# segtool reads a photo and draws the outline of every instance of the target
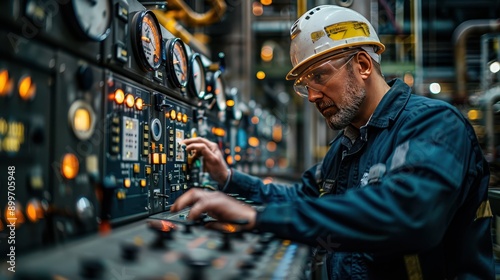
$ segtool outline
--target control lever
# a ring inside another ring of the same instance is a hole
[[[172,240],[173,238],[172,234],[175,229],[176,231],[177,226],[173,223],[169,221],[161,220],[151,220],[149,221],[148,222],[148,228],[155,232],[156,234],[156,238],[151,245],[154,248],[163,249],[166,247],[164,243],[165,240]]]
[[[172,105],[167,103],[167,100],[164,98],[165,97],[159,94],[156,94],[155,97],[156,110],[159,111],[163,111],[164,109],[164,107],[169,108],[173,107],[172,106]]]
[[[155,192],[154,195],[156,197],[165,198],[169,198],[169,196],[165,194],[162,194],[158,192]]]

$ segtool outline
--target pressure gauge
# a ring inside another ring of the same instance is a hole
[[[109,35],[112,13],[111,0],[72,0],[67,5],[70,9],[70,16],[72,25],[75,27],[77,34],[80,34],[83,38],[95,41],[103,41]]]
[[[187,54],[185,46],[183,42],[180,38],[173,38],[166,41],[165,46],[166,58],[166,62],[168,74],[170,79],[176,87],[186,87],[188,80],[188,63]]]
[[[214,73],[211,83],[212,92],[215,96],[216,102],[217,107],[219,111],[225,111],[227,107],[226,101],[225,84],[223,80],[222,74],[223,73],[219,70]]]
[[[162,37],[159,23],[153,12],[149,11],[142,11],[135,13],[132,19],[132,30],[131,34],[133,42],[133,47],[136,55],[139,61],[139,65],[146,71],[151,71],[156,70],[160,67],[162,60],[161,61],[162,47]]]
[[[206,75],[205,68],[202,61],[201,57],[198,53],[194,53],[190,58],[188,86],[188,89],[191,95],[201,100],[203,99],[205,94],[206,88]]]

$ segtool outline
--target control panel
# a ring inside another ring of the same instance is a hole
[[[193,187],[218,188],[205,170],[201,159],[195,159],[186,151],[183,140],[195,137],[204,137],[218,144],[231,167],[237,166],[249,138],[238,133],[246,124],[242,119],[237,89],[227,92],[223,66],[195,51],[185,42],[168,31],[157,19],[158,9],[166,6],[158,3],[120,0],[84,1],[79,0],[53,1],[34,0],[18,1],[0,1],[0,48],[0,189],[3,193],[0,198],[0,279],[15,279],[199,279],[278,279],[303,278],[309,252],[307,247],[261,232],[237,232],[238,224],[228,223],[225,231],[206,230],[207,217],[194,223],[186,221],[187,212],[171,214],[170,207],[178,197]]]
[[[223,224],[223,230],[218,231],[205,228],[213,219],[205,216],[194,222],[186,220],[188,210],[177,213],[165,213],[154,215],[145,220],[128,225],[98,239],[92,238],[42,253],[34,254],[22,259],[18,265],[24,269],[17,274],[15,279],[191,279],[203,280],[210,279],[306,279],[309,272],[309,266],[307,262],[310,252],[307,247],[290,241],[276,238],[271,233],[259,233],[238,231],[238,223]]]

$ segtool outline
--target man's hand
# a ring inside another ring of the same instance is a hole
[[[186,151],[194,156],[194,158],[203,157],[204,164],[203,164],[205,171],[209,173],[210,177],[222,185],[225,183],[228,176],[229,175],[227,170],[228,168],[223,155],[218,145],[215,143],[203,138],[197,137],[196,138],[186,139],[182,142],[186,145]]]
[[[242,203],[239,201],[221,192],[206,191],[199,189],[191,189],[177,199],[170,209],[173,213],[179,211],[187,207],[191,206],[188,219],[193,220],[197,219],[202,213],[206,213],[210,216],[220,221],[209,226],[215,228],[221,228],[221,223],[226,223],[248,221],[246,225],[240,225],[243,229],[248,230],[253,229],[255,225],[256,214],[256,210],[250,206]]]

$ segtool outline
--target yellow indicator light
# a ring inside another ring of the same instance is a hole
[[[165,113],[165,118],[168,118],[166,119],[170,118],[170,112],[169,111]]]
[[[188,118],[187,114],[183,114],[182,118],[182,122],[185,123],[187,123],[188,119]]]
[[[140,186],[144,188],[145,187],[147,186],[147,182],[146,179],[141,179],[140,182]]]
[[[177,114],[175,110],[171,110],[170,112],[170,116],[172,120],[175,120],[177,116]]]
[[[259,122],[259,118],[257,116],[253,116],[251,119],[252,124],[258,124]]]
[[[226,158],[226,162],[231,165],[232,164],[234,163],[233,159],[231,155],[228,155]]]
[[[258,147],[259,143],[259,139],[255,137],[250,137],[248,140],[248,144],[253,147]]]
[[[224,150],[225,154],[230,154],[230,151],[232,151],[228,148],[227,148]]]
[[[131,184],[131,180],[127,178],[125,180],[124,178],[123,184],[125,188],[130,188]]]
[[[133,165],[133,172],[136,174],[140,173],[140,165],[136,163],[136,164]]]
[[[212,133],[217,136],[221,137],[225,136],[225,130],[222,128],[213,127],[212,129]]]
[[[135,99],[133,95],[131,94],[127,94],[125,97],[125,102],[126,106],[130,108],[134,107],[135,103]]]
[[[266,77],[266,76],[265,72],[261,71],[258,71],[256,74],[257,79],[262,80]]]
[[[32,81],[30,76],[25,76],[27,77],[22,78],[19,84],[19,89],[18,87],[20,97],[24,100],[27,101],[31,100],[34,98],[36,91],[36,86]]]
[[[241,161],[241,155],[235,155],[235,157],[234,157],[237,162]]]
[[[269,168],[273,168],[275,164],[275,161],[272,159],[270,158],[266,160],[265,163],[266,167]]]
[[[262,5],[271,5],[272,4],[272,0],[262,0],[260,1]]]
[[[164,152],[162,155],[161,153],[161,162],[162,164],[166,164],[167,162],[167,156]]]
[[[124,190],[118,190],[116,194],[117,198],[120,200],[122,200],[126,198],[126,194]]]
[[[235,105],[235,101],[230,99],[231,100],[227,100],[226,103],[227,107],[233,107]]]
[[[117,104],[121,104],[123,103],[125,99],[125,95],[122,89],[117,89],[115,92],[114,99]]]
[[[241,151],[241,147],[239,146],[235,146],[234,151],[235,149],[235,152],[239,153]]]
[[[141,98],[137,98],[135,101],[135,105],[136,109],[140,111],[142,110],[144,105],[143,103],[143,99]]]
[[[198,137],[197,132],[198,131],[193,131],[192,134],[193,139],[194,138]]]
[[[281,142],[283,134],[283,129],[281,125],[274,125],[272,131],[272,139],[276,142]]]
[[[146,173],[145,171],[146,175],[150,175],[151,173],[151,167],[149,166],[146,167]]]
[[[8,71],[4,69],[0,71],[0,96],[6,96],[10,94],[12,87],[12,81],[9,77],[9,75]]]
[[[152,153],[153,161],[152,163],[155,164],[160,164],[160,155],[158,153],[154,153],[153,155]]]
[[[471,120],[475,120],[482,119],[482,113],[481,111],[472,109],[468,113],[468,118]]]
[[[77,175],[79,171],[79,162],[77,158],[74,154],[68,153],[69,154],[65,154],[62,160],[61,172],[63,176],[67,179],[74,179]]]
[[[6,205],[4,214],[7,224],[14,224],[17,229],[21,224],[25,222],[25,220],[24,216],[22,212],[22,205],[18,202],[13,203],[15,204],[8,204]]]
[[[2,118],[0,118],[0,135],[5,135],[7,133],[8,129],[8,124],[6,120]]]
[[[178,122],[181,122],[183,117],[183,114],[179,112],[177,115],[177,118],[176,118]]]
[[[84,108],[80,108],[75,111],[75,112],[73,121],[74,127],[76,131],[87,132],[91,129],[91,115],[89,111]]]
[[[271,142],[268,142],[266,146],[268,151],[271,152],[272,152],[276,151],[277,145],[275,142],[269,141]]]
[[[36,222],[44,217],[44,211],[40,202],[38,199],[33,199],[28,202],[26,209],[26,213],[28,218],[31,222]]]

